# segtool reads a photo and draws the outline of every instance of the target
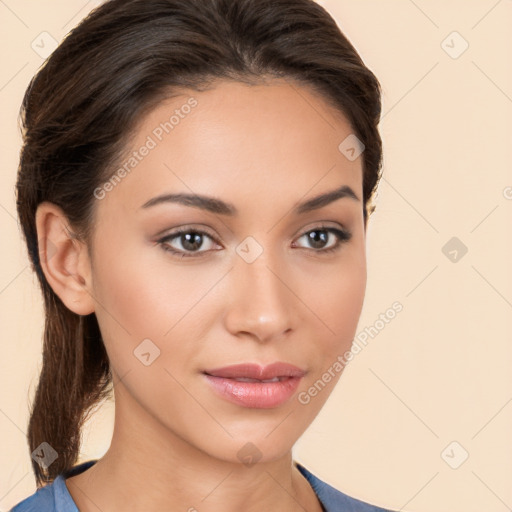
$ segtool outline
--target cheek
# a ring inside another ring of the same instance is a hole
[[[176,365],[193,356],[194,350],[193,339],[202,339],[202,333],[208,323],[207,318],[209,301],[205,298],[209,290],[218,278],[205,269],[197,270],[174,268],[160,255],[155,259],[154,253],[159,252],[159,247],[141,250],[135,249],[131,253],[127,249],[114,265],[98,265],[94,272],[94,294],[97,301],[96,313],[107,349],[112,361],[117,361],[125,367],[134,363],[133,353],[145,339],[151,340],[160,350],[160,364]],[[104,255],[103,261],[109,261],[108,255]],[[172,346],[172,351],[166,349]]]
[[[354,254],[349,264],[339,266],[339,270],[332,269],[327,279],[323,279],[322,286],[310,287],[306,296],[312,310],[316,313],[320,320],[318,327],[323,334],[320,338],[322,345],[321,353],[325,362],[332,360],[350,348],[356,332],[363,305],[365,293],[367,276],[364,252],[358,256]]]
[[[346,354],[351,348],[356,332],[364,300],[366,284],[366,267],[363,253],[360,258],[354,260],[353,265],[340,265],[339,272],[333,271],[330,279],[321,281],[323,286],[310,288],[310,292],[307,296],[309,303],[314,305],[313,309],[320,319],[311,328],[312,335],[310,339],[315,341],[308,348],[310,352],[311,374],[305,380],[300,390],[297,398],[299,404],[309,411],[310,418],[314,417],[329,397],[345,368],[348,361]]]

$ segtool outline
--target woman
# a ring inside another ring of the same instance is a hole
[[[377,129],[381,108],[379,83],[325,10],[310,0],[110,0],[91,13],[61,44],[30,83],[22,105],[24,136],[17,186],[17,208],[32,263],[43,290],[46,316],[42,370],[29,422],[28,437],[38,490],[12,510],[69,511],[268,511],[384,511],[332,488],[292,459],[292,447],[318,413],[344,370],[337,356],[350,349],[363,303],[366,281],[365,233],[381,166],[381,140]],[[81,429],[89,411],[115,392],[115,423],[111,446],[102,458],[77,465]]]

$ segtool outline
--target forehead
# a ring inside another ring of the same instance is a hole
[[[240,201],[264,193],[267,200],[281,202],[287,198],[297,200],[311,191],[311,195],[347,184],[360,196],[362,183],[362,159],[348,160],[338,146],[353,133],[349,122],[340,112],[308,88],[291,81],[276,80],[265,85],[248,85],[236,82],[220,82],[207,91],[187,91],[161,102],[139,122],[125,155],[112,172],[124,168],[123,177],[107,197],[108,201],[121,201],[126,208],[134,209],[156,194],[175,191],[202,193]]]

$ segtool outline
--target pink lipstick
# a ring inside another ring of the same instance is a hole
[[[281,362],[277,362],[266,366],[250,363],[245,363],[203,371],[207,381],[215,392],[230,402],[249,408],[275,408],[286,402],[295,392],[302,378],[306,372],[293,365]]]

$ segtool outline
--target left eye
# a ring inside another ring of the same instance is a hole
[[[299,238],[306,238],[308,242],[312,244],[315,252],[325,253],[334,251],[340,248],[341,243],[348,241],[352,235],[346,231],[340,229],[334,228],[318,227],[303,234]],[[327,247],[323,246],[329,241],[329,235],[334,235],[334,243]]]
[[[209,234],[200,230],[186,229],[182,229],[170,234],[158,241],[164,250],[180,258],[187,257],[198,257],[203,253],[216,249],[199,250],[204,244],[205,239],[210,240],[211,248],[216,244],[216,240]],[[298,239],[305,238],[312,247],[298,247],[313,251],[316,254],[322,254],[334,252],[341,248],[342,243],[348,241],[352,235],[347,231],[337,228],[317,227],[302,234]],[[177,240],[182,248],[176,248],[172,246],[170,242]],[[330,235],[334,235],[333,243],[325,247],[328,244]],[[297,247],[295,241],[292,246]]]

